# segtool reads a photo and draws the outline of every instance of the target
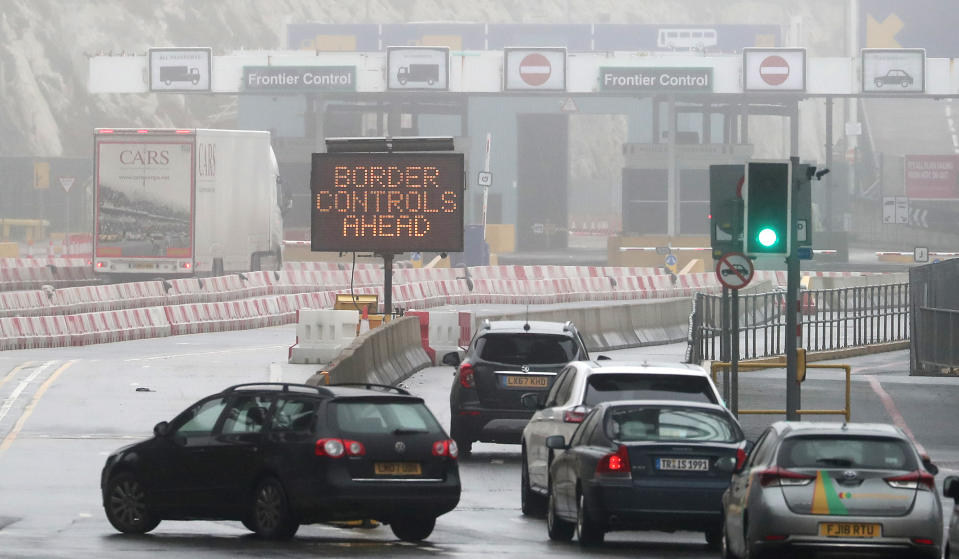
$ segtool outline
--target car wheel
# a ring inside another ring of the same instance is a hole
[[[450,437],[456,442],[460,457],[467,457],[471,454],[472,448],[472,441],[466,435],[463,430],[456,421],[451,422]]]
[[[543,514],[545,507],[545,501],[544,497],[533,491],[530,485],[528,460],[525,445],[522,449],[521,491],[521,510],[524,515],[534,515],[538,516]]]
[[[267,478],[259,483],[254,493],[253,506],[249,521],[254,532],[262,538],[275,540],[292,538],[298,530],[299,525],[292,516],[284,489],[278,480],[274,478]]]
[[[605,534],[603,527],[592,517],[586,503],[584,495],[581,491],[577,499],[577,511],[576,534],[580,545],[585,546],[597,545],[603,542]]]
[[[883,84],[881,80],[877,79],[876,79],[874,83],[877,88],[881,88]]]
[[[558,541],[571,541],[574,532],[575,525],[559,517],[556,513],[555,498],[551,490],[548,497],[547,514],[547,525],[548,535],[551,540]]]
[[[721,534],[720,551],[722,559],[739,559],[737,555],[731,550],[728,538],[728,534],[726,528],[725,517],[721,527]]]
[[[435,526],[436,517],[429,517],[411,516],[394,519],[390,523],[391,529],[395,536],[401,540],[411,542],[415,542],[423,540],[429,537]]]
[[[106,515],[112,526],[120,532],[131,534],[144,534],[154,529],[161,521],[153,515],[148,508],[146,492],[139,480],[131,474],[121,473],[110,479],[107,485],[106,499],[104,505]]]
[[[722,537],[723,529],[721,525],[708,528],[705,532],[705,539],[708,548],[713,550],[721,548]]]

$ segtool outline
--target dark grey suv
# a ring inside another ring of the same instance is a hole
[[[486,321],[474,336],[462,361],[457,351],[444,356],[443,363],[457,367],[451,389],[450,399],[451,413],[451,435],[462,454],[470,453],[473,441],[520,444],[523,429],[534,412],[522,404],[522,394],[549,390],[558,372],[571,361],[589,359],[585,344],[572,322]]]

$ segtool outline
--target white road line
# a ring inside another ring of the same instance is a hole
[[[269,382],[282,382],[282,369],[278,363],[270,363],[270,369]]]
[[[955,147],[959,148],[959,136],[956,135],[958,134],[952,134],[952,139],[954,146]]]
[[[951,106],[947,105],[945,107],[945,113],[947,117],[951,117],[952,115]]]
[[[158,356],[124,359],[125,362],[147,361],[183,357],[207,355],[212,355],[245,351],[258,351],[268,349],[272,349],[287,348],[287,345],[273,345],[271,346],[266,346],[234,348],[223,350],[203,352],[157,355]]]
[[[14,403],[29,384],[38,376],[43,372],[47,370],[57,363],[57,361],[48,361],[34,370],[27,378],[20,382],[0,408],[0,422],[12,407]]]

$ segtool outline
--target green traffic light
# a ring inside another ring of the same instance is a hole
[[[758,242],[764,247],[770,247],[776,244],[778,239],[778,235],[774,229],[767,227],[760,230],[757,236]]]

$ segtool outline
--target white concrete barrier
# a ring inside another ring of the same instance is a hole
[[[353,310],[337,310],[300,308],[296,329],[297,343],[290,348],[289,363],[313,364],[328,363],[338,356],[342,350],[348,346],[357,335],[357,329],[359,322],[359,313]]]

